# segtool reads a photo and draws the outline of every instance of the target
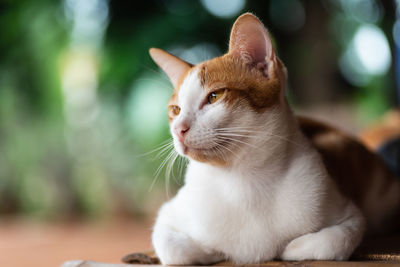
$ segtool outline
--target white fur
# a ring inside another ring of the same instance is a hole
[[[236,144],[241,149],[223,154],[233,162],[227,167],[220,167],[191,160],[188,166],[184,185],[175,197],[163,205],[158,214],[152,238],[155,250],[163,264],[208,264],[223,260],[231,260],[237,263],[254,263],[279,258],[286,260],[321,259],[346,260],[359,243],[363,235],[365,222],[358,208],[350,201],[341,195],[327,173],[319,155],[300,132],[291,111],[285,101],[261,114],[248,109],[230,110],[225,107],[222,101],[209,105],[201,106],[207,96],[197,76],[195,68],[183,82],[179,94],[179,103],[182,113],[171,123],[171,128],[179,126],[182,122],[189,123],[191,128],[186,137],[184,144],[198,148],[211,148],[217,135],[216,127],[247,127],[258,130],[252,133],[253,137]],[[174,135],[174,146],[180,154],[184,154],[184,147]]]

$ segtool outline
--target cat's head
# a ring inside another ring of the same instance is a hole
[[[162,50],[154,48],[150,49],[151,57],[163,70],[168,76],[174,86],[173,94],[169,102],[169,120],[175,148],[178,153],[191,159],[216,165],[230,165],[239,152],[250,148],[248,138],[255,135],[261,124],[268,124],[268,113],[275,107],[284,103],[286,80],[286,69],[274,52],[269,34],[261,22],[253,14],[247,13],[240,16],[234,24],[230,36],[229,51],[225,55],[194,65],[188,63]]]

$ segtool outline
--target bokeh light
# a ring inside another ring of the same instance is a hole
[[[356,53],[356,55],[359,59],[366,73],[373,75],[381,75],[385,74],[388,70],[390,66],[391,62],[391,55],[389,46],[388,41],[385,35],[382,30],[377,27],[373,25],[362,25],[357,31],[354,37],[354,41],[353,42]]]
[[[381,29],[371,24],[364,24],[358,28],[344,53],[340,59],[340,69],[347,80],[353,84],[359,86],[363,86],[370,82],[373,76],[380,76],[386,74],[391,64],[391,54],[388,41]]]
[[[83,43],[87,45],[97,46],[101,41],[104,31],[108,24],[108,17],[109,13],[108,6],[108,1],[104,0],[87,0],[83,1],[77,0],[64,0],[64,12],[67,19],[72,23],[71,38],[72,44],[79,43]]]
[[[223,18],[230,18],[234,16],[239,14],[239,13],[243,8],[245,4],[245,0],[201,0],[201,2],[206,9],[212,14],[215,16]]]

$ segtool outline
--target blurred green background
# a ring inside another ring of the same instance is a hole
[[[289,99],[297,109],[310,113],[325,110],[327,119],[355,131],[376,120],[389,109],[396,106],[396,73],[399,80],[398,55],[400,44],[399,1],[355,0],[272,0],[268,1],[242,0],[204,0],[198,1],[166,0],[129,1],[117,0],[0,0],[0,217],[25,216],[47,220],[61,219],[144,216],[166,198],[165,168],[160,171],[159,178],[155,180],[155,173],[167,153],[157,157],[157,152],[149,153],[169,138],[166,106],[172,87],[147,54],[150,47],[163,48],[194,64],[226,52],[230,29],[237,16],[246,11],[254,12],[265,23],[272,35],[278,54],[287,66],[289,73]],[[176,182],[173,178],[168,186],[172,191],[179,186],[179,168],[175,168]]]

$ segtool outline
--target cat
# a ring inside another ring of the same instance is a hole
[[[230,37],[229,50],[225,55],[194,65],[186,62],[160,49],[150,48],[150,55],[167,75],[174,86],[174,90],[168,106],[168,116],[175,149],[181,156],[189,158],[184,184],[174,198],[165,203],[159,211],[152,234],[153,247],[162,264],[179,265],[210,264],[226,260],[239,264],[258,263],[274,259],[291,260],[347,260],[364,237],[366,228],[370,232],[378,232],[397,226],[394,219],[399,209],[400,199],[400,184],[379,158],[354,139],[331,127],[307,118],[295,117],[285,97],[287,74],[286,68],[274,51],[268,32],[260,20],[252,13],[244,13],[234,23]]]

